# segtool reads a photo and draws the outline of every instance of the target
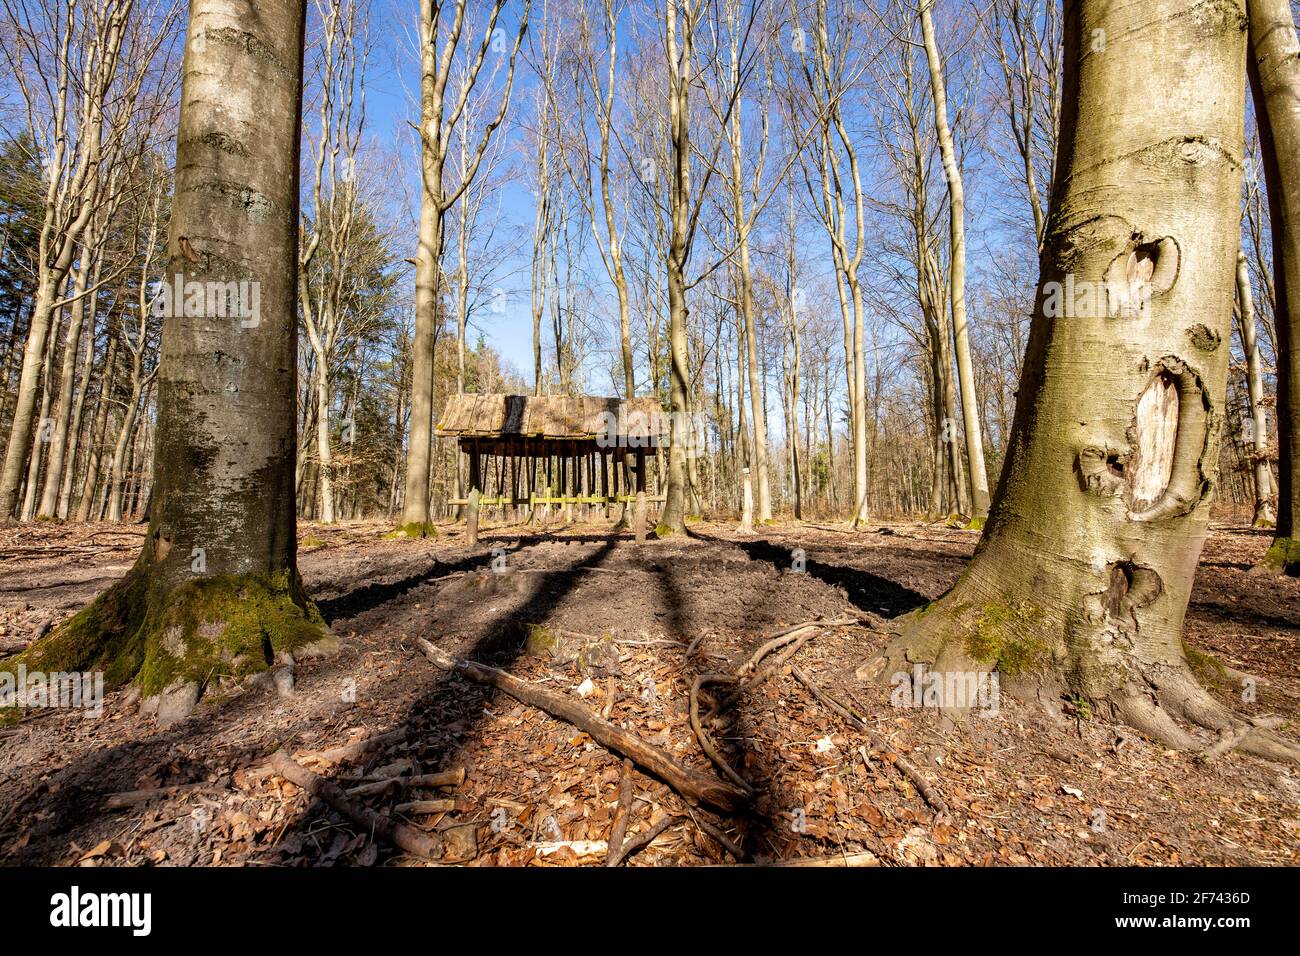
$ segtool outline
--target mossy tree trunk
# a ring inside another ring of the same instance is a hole
[[[1242,0],[1156,0],[1142,5],[1118,5],[1102,0],[1066,0],[1061,142],[1030,338],[1006,463],[982,542],[966,571],[947,595],[901,622],[901,636],[859,670],[859,677],[886,680],[920,662],[941,673],[999,669],[1005,686],[1051,705],[1064,698],[1087,703],[1092,713],[1128,722],[1172,747],[1199,746],[1171,717],[1175,714],[1225,734],[1246,726],[1243,748],[1294,758],[1300,751],[1244,724],[1209,696],[1192,677],[1181,641],[1182,623],[1207,526],[1223,411],[1233,304],[1243,149],[1246,20]],[[1076,289],[1062,300],[1056,289]]]
[[[1250,28],[1250,77],[1260,138],[1272,233],[1277,339],[1277,409],[1279,448],[1278,498],[1275,540],[1264,562],[1267,567],[1300,577],[1300,429],[1300,362],[1294,352],[1300,339],[1300,112],[1296,112],[1300,91],[1300,44],[1288,0],[1247,0]]]
[[[298,213],[298,155],[305,0],[191,0],[178,133],[175,191],[168,242],[168,277],[182,276],[187,288],[205,293],[173,302],[163,321],[152,516],[144,549],[126,578],[23,655],[27,668],[103,670],[109,685],[136,679],[147,698],[162,694],[168,715],[183,716],[212,681],[266,669],[285,654],[325,648],[329,632],[302,589],[296,566],[295,468],[296,324]],[[242,310],[232,308],[230,291],[247,282]]]

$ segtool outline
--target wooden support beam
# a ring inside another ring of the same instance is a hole
[[[467,511],[467,545],[473,547],[477,546],[480,502],[480,493],[477,487],[471,491]]]

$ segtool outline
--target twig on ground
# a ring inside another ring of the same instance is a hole
[[[884,751],[889,749],[880,742],[862,719],[829,695],[796,665],[792,665],[792,675],[809,690],[815,698],[868,738],[874,749]],[[892,763],[916,788],[928,805],[938,813],[949,814],[949,808],[944,800],[914,764],[900,754],[895,753]]]
[[[738,863],[748,863],[751,858],[749,854],[741,848],[719,827],[697,816],[692,814],[693,821],[698,828],[720,844]]]
[[[275,772],[313,796],[319,797],[336,810],[374,835],[399,848],[422,858],[433,859],[441,855],[442,848],[439,840],[414,828],[371,810],[350,800],[337,785],[305,768],[292,759],[282,748],[272,756],[270,764]]]
[[[620,778],[618,803],[612,823],[608,845],[608,851],[606,862],[607,867],[613,866],[620,855],[620,849],[625,838],[630,816],[634,793],[633,772],[633,762],[628,758],[624,758]]]
[[[664,752],[648,744],[635,735],[601,718],[561,694],[522,680],[501,670],[474,662],[453,659],[426,640],[417,637],[416,642],[432,663],[439,668],[461,674],[478,683],[494,687],[525,703],[538,708],[583,730],[599,744],[634,761],[637,765],[667,783],[690,801],[708,805],[729,812],[737,810],[749,803],[749,792],[708,774],[686,767]]]
[[[665,816],[653,824],[646,830],[624,842],[617,856],[611,855],[606,865],[612,867],[617,866],[650,844],[667,829],[684,818],[675,816]]]

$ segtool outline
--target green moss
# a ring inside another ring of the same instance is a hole
[[[0,669],[13,674],[21,663],[30,671],[104,671],[106,685],[116,686],[132,679],[143,659],[143,639],[138,635],[148,607],[148,576],[139,569],[133,569],[120,581],[104,592],[91,603],[19,655],[6,659]]]
[[[302,538],[298,546],[303,549],[324,547],[326,542],[322,539],[310,533]]]
[[[428,538],[438,536],[439,532],[433,523],[409,522],[400,526],[384,537],[388,538]]]
[[[273,665],[277,653],[296,651],[325,637],[329,631],[316,608],[289,580],[288,571],[270,575],[217,576],[188,583],[173,591],[160,608],[152,609],[142,629],[151,636],[136,680],[146,697],[175,684],[192,681],[204,686],[215,676],[242,678]]]
[[[530,623],[525,626],[526,636],[525,644],[527,653],[536,656],[550,656],[558,641],[557,636],[549,629],[543,625]]]
[[[671,537],[681,532],[676,531],[670,526],[664,523],[661,523],[655,527],[654,532],[655,536],[661,539]]]
[[[1260,563],[1261,567],[1292,576],[1300,576],[1300,540],[1289,538],[1276,538]]]
[[[1213,655],[1198,649],[1190,645],[1184,639],[1182,646],[1185,657],[1191,670],[1201,684],[1208,687],[1221,686],[1229,681],[1225,666],[1218,658]]]
[[[198,579],[167,591],[151,589],[147,566],[134,568],[125,578],[36,644],[0,665],[0,669],[14,674],[21,663],[30,671],[102,671],[106,687],[117,687],[134,679],[146,697],[177,683],[193,681],[202,687],[219,676],[241,677],[268,668],[278,652],[298,650],[326,639],[330,633],[314,604],[308,599],[296,575],[287,570],[269,575],[229,575]]]
[[[965,636],[966,651],[976,660],[993,664],[1004,674],[1014,676],[1032,667],[1047,651],[1047,646],[1042,642],[1026,634],[1042,623],[1043,611],[1027,600],[1014,605],[991,602],[983,605],[972,629]]]
[[[974,530],[981,531],[985,528],[986,517],[973,517],[969,522],[964,525],[964,530]]]

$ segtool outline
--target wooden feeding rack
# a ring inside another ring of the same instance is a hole
[[[456,437],[459,450],[469,457],[469,497],[450,499],[452,506],[542,507],[605,506],[634,500],[646,491],[646,456],[669,443],[668,419],[655,398],[624,399],[586,396],[533,396],[494,394],[463,394],[451,397],[435,428],[438,437]],[[484,488],[485,461],[492,456],[496,459],[496,489]],[[644,500],[663,501],[662,494]]]

